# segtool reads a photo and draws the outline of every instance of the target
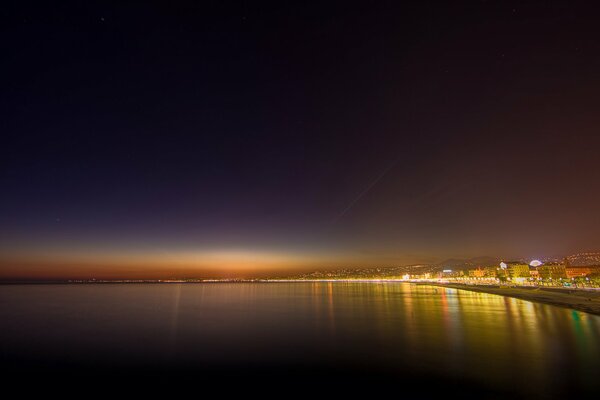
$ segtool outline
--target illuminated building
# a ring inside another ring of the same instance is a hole
[[[584,277],[589,276],[593,274],[600,274],[600,266],[587,266],[583,267],[575,266],[566,266],[565,270],[567,278],[571,278]]]
[[[535,279],[539,278],[539,271],[536,269],[531,269],[530,272],[531,277]]]
[[[471,277],[475,277],[480,278],[485,276],[485,270],[480,268],[476,268],[478,269],[474,269],[468,270],[468,276]]]
[[[537,267],[536,268],[540,277],[544,279],[550,279],[567,278],[567,275],[565,265],[560,263],[546,263],[548,264],[543,264]]]
[[[501,263],[501,269],[502,269],[508,272],[508,276],[515,278],[528,278],[531,276],[530,269],[530,265],[520,262],[505,262]]]
[[[509,272],[512,277],[524,278],[528,278],[531,276],[530,272],[530,268],[528,264],[519,263],[511,264],[513,263],[509,264]]]

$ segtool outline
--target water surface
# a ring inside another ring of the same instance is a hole
[[[594,391],[600,376],[600,317],[577,311],[488,294],[400,283],[325,283],[310,283],[15,285],[0,286],[0,352],[4,371],[43,376],[56,371],[76,371],[83,376],[88,371],[95,376],[111,373],[131,373],[144,371],[143,376],[161,377],[194,375],[198,379],[227,375],[254,381],[268,374],[281,379],[305,381],[309,379],[363,380],[428,391],[440,385],[452,391],[461,390],[503,396],[562,398],[574,393]]]

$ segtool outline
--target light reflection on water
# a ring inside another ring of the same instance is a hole
[[[513,386],[526,393],[551,395],[557,388],[593,387],[600,372],[600,317],[576,311],[487,294],[401,283],[324,283],[112,285],[41,285],[0,287],[0,318],[3,322],[0,349],[7,360],[24,357],[89,361],[111,357],[111,364],[133,365],[140,360],[157,365],[294,365],[334,365],[347,362],[368,365],[382,365],[399,370],[467,380],[494,386]]]

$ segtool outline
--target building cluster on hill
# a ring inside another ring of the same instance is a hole
[[[411,276],[412,279],[433,279],[431,278],[471,281],[508,282],[516,284],[527,285],[568,286],[598,286],[600,282],[600,265],[571,265],[567,257],[563,262],[550,262],[544,263],[534,259],[528,263],[517,261],[500,262],[498,266],[480,266],[475,268],[459,270],[444,269],[436,274],[429,274],[429,276]]]

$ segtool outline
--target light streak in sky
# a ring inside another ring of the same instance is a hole
[[[358,196],[353,199],[347,206],[332,222],[335,223],[351,210],[353,206],[369,192],[392,168],[396,165],[400,158],[396,158],[388,167],[384,169],[382,173],[365,188],[362,192],[358,194]]]

